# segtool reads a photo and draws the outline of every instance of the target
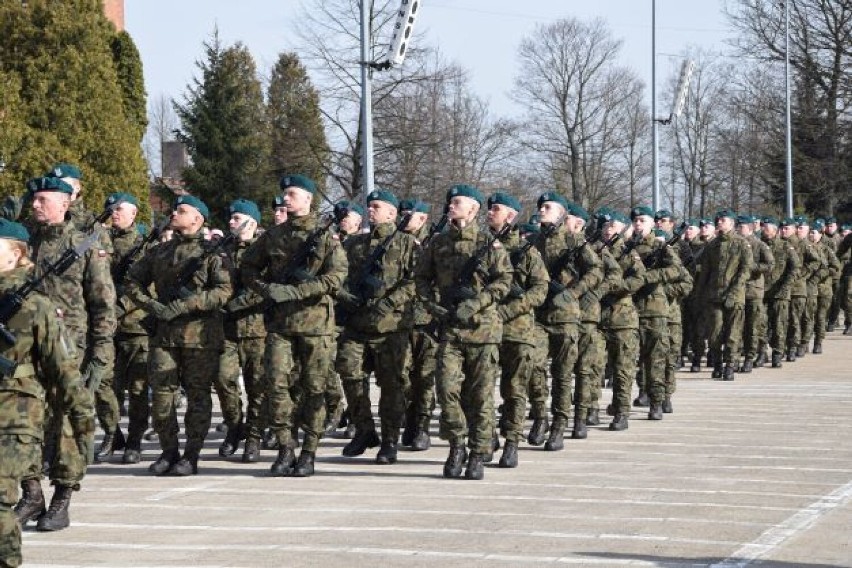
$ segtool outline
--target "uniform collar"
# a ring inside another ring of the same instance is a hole
[[[390,235],[395,231],[396,227],[393,222],[386,222],[374,226],[371,232],[372,237],[380,238],[384,238]]]
[[[25,267],[17,267],[7,272],[0,274],[0,289],[4,292],[13,290],[21,286],[26,281],[30,274],[32,267],[27,266]]]
[[[475,222],[471,222],[462,229],[458,228],[455,224],[450,224],[450,228],[449,233],[452,239],[457,241],[470,240],[476,240],[478,232],[478,227]]]

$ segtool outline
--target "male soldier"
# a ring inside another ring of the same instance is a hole
[[[53,166],[45,175],[45,177],[54,177],[60,179],[72,187],[71,202],[66,217],[73,225],[76,229],[83,232],[87,232],[91,230],[95,222],[95,216],[91,211],[87,210],[81,195],[82,187],[81,183],[82,175],[80,168],[74,165],[65,163],[61,163]]]
[[[635,236],[630,248],[637,253],[645,267],[642,286],[633,296],[639,315],[639,330],[640,342],[639,365],[650,406],[648,416],[648,420],[662,420],[665,395],[665,377],[666,361],[669,350],[668,321],[668,304],[665,287],[666,281],[673,281],[680,276],[679,261],[677,256],[671,248],[656,239],[653,233],[653,210],[646,206],[632,208],[631,217]]]
[[[413,451],[423,451],[430,448],[429,426],[435,405],[435,382],[436,356],[438,344],[433,335],[427,331],[433,319],[421,300],[415,296],[406,313],[410,329],[409,336],[408,378],[409,388],[404,429],[401,440],[402,446],[407,446]],[[424,201],[408,199],[400,201],[400,211],[403,216],[409,215],[410,219],[404,231],[414,237],[418,259],[433,234],[433,229],[427,223],[430,207]],[[435,234],[443,228],[436,225]]]
[[[500,236],[500,240],[508,254],[514,273],[510,293],[497,308],[498,315],[503,324],[503,335],[499,350],[499,358],[501,370],[500,389],[503,410],[501,421],[506,442],[499,463],[500,467],[515,468],[518,464],[517,446],[523,436],[527,395],[533,370],[533,351],[536,337],[533,310],[543,302],[547,295],[549,278],[541,256],[530,241],[522,243],[517,229],[500,233],[505,226],[513,226],[521,208],[520,202],[513,196],[505,192],[499,191],[488,198],[487,222],[492,233]]]
[[[273,201],[273,221],[274,225],[279,225],[286,221],[288,216],[287,213],[287,209],[284,203],[284,195],[276,195]]]
[[[840,298],[840,286],[841,274],[839,273],[833,278],[833,292],[831,305],[829,309],[828,316],[827,331],[830,332],[834,331],[838,321],[841,303]],[[841,234],[835,217],[830,216],[825,219],[824,233],[827,238],[825,240],[825,245],[832,249],[832,252],[836,255],[839,245],[843,239]]]
[[[668,326],[669,346],[664,381],[664,397],[662,405],[662,413],[673,413],[672,398],[676,390],[676,372],[680,367],[679,363],[682,358],[681,351],[683,338],[681,305],[684,300],[693,289],[693,279],[687,268],[681,262],[677,262],[679,273],[674,279],[666,279],[665,288],[669,308],[668,313]],[[665,244],[671,237],[666,231],[660,237]]]
[[[654,214],[655,227],[669,234],[673,234],[675,226],[675,219],[673,214],[668,209],[660,209]]]
[[[809,239],[813,244],[813,248],[820,258],[821,264],[817,270],[814,278],[817,289],[817,303],[814,311],[813,326],[814,343],[812,353],[817,354],[822,354],[822,342],[826,334],[828,310],[831,304],[834,289],[833,284],[834,278],[841,273],[841,267],[833,249],[827,244],[831,239],[823,235],[824,223],[820,218],[814,222],[810,230]]]
[[[85,461],[93,444],[94,423],[93,400],[81,381],[73,343],[68,340],[54,304],[37,291],[21,298],[18,309],[14,308],[14,296],[31,277],[32,265],[27,256],[28,233],[22,225],[3,219],[0,223],[0,300],[4,314],[11,316],[2,329],[4,339],[0,344],[0,442],[0,566],[16,567],[21,565],[21,527],[12,508],[17,500],[17,486],[21,482],[25,493],[34,499],[40,496],[39,513],[44,514],[44,502],[39,481],[29,477],[29,466],[40,463],[41,443],[45,430],[45,408],[49,390],[67,416],[75,449]]]
[[[201,230],[210,213],[207,207],[198,197],[183,195],[176,200],[170,223],[175,233],[171,240],[150,249],[130,270],[126,293],[133,301],[156,319],[156,331],[150,340],[149,378],[153,395],[151,411],[153,428],[157,432],[162,454],[148,469],[155,475],[169,474],[183,476],[196,474],[198,459],[210,426],[212,411],[211,386],[218,374],[219,356],[223,348],[222,309],[233,293],[227,256],[211,253],[216,245],[204,240]],[[187,406],[184,423],[187,440],[183,455],[179,451],[176,399],[180,386],[186,388]]]
[[[381,430],[381,446],[376,457],[376,463],[384,465],[396,463],[398,440],[405,410],[406,390],[404,375],[408,338],[403,317],[405,309],[414,295],[413,274],[416,246],[414,237],[405,233],[395,222],[399,204],[395,194],[386,190],[375,190],[367,196],[367,211],[371,228],[370,233],[357,234],[348,239],[345,245],[350,272],[338,297],[343,318],[343,331],[339,339],[336,368],[341,377],[351,419],[356,425],[355,437],[343,448],[343,456],[357,456],[378,443],[368,390],[364,389],[363,374],[373,372],[380,390],[379,415]],[[407,224],[407,218],[399,222]]]
[[[117,422],[119,416],[114,416],[114,434],[105,428],[104,440],[95,457],[100,461],[107,459],[113,452],[124,447],[123,463],[132,464],[141,461],[141,441],[148,424],[150,410],[148,392],[149,388],[147,367],[148,351],[148,335],[141,323],[146,314],[124,294],[128,270],[145,252],[139,248],[145,238],[139,233],[136,219],[138,208],[138,200],[128,193],[118,192],[110,195],[106,205],[112,207],[110,235],[114,251],[111,264],[111,272],[118,300],[116,306],[118,325],[114,341],[115,353],[114,373],[110,380],[102,383],[111,383],[119,400],[123,400],[125,390],[129,392],[128,414],[129,424],[126,444]]]
[[[809,298],[810,294],[816,295],[816,288],[812,290],[810,282],[822,263],[807,238],[809,224],[807,218],[803,216],[797,216],[791,219],[785,219],[782,225],[782,236],[793,244],[801,261],[800,267],[791,292],[791,310],[788,325],[787,345],[788,349],[787,361],[792,362],[805,355],[804,329],[806,328],[808,318],[807,313]]]
[[[483,457],[492,451],[492,435],[494,428],[494,412],[493,395],[498,366],[498,346],[502,338],[502,326],[496,308],[509,292],[512,279],[511,263],[501,244],[485,232],[480,231],[475,222],[476,216],[484,200],[478,189],[467,185],[455,185],[448,191],[450,225],[448,231],[435,236],[430,246],[424,249],[418,262],[415,279],[417,293],[430,311],[441,322],[436,375],[438,399],[441,407],[440,436],[450,442],[450,451],[443,470],[444,477],[453,478],[460,477],[466,460],[465,478],[480,479],[484,478]],[[466,456],[465,439],[471,451]]]
[[[103,377],[111,371],[114,354],[112,340],[116,325],[114,309],[115,291],[110,275],[108,253],[102,249],[89,249],[61,275],[52,275],[43,280],[42,289],[53,301],[77,349],[78,365],[89,388],[95,390]],[[86,468],[86,460],[82,459],[73,441],[67,415],[60,402],[48,396],[50,415],[46,432],[45,461],[50,461],[50,479],[56,489],[48,512],[39,518],[43,503],[43,496],[31,496],[30,490],[38,484],[29,483],[24,488],[23,497],[16,510],[22,525],[37,518],[39,530],[61,530],[69,525],[68,509],[73,491],[79,490]],[[71,187],[59,178],[46,177],[33,179],[27,184],[31,194],[35,230],[30,243],[37,276],[68,249],[79,246],[87,237],[66,220],[66,213],[70,204]],[[41,463],[30,465],[31,469],[23,479],[28,482],[41,480]],[[55,445],[55,456],[50,456],[50,445]]]
[[[571,384],[573,371],[577,362],[580,336],[580,298],[600,284],[603,276],[603,266],[600,259],[582,237],[573,232],[576,215],[571,215],[568,228],[565,221],[573,206],[562,196],[554,192],[546,192],[540,196],[537,202],[543,230],[536,244],[548,270],[550,280],[548,298],[536,311],[536,318],[547,334],[548,353],[551,359],[552,393],[551,411],[553,418],[545,450],[558,451],[564,448],[563,434],[569,417],[572,404]],[[577,406],[572,437],[583,437],[590,398],[588,389],[582,383],[583,377],[578,376],[575,390]],[[590,380],[600,380],[596,376]]]
[[[242,284],[274,303],[268,318],[264,363],[270,425],[278,441],[278,455],[270,470],[273,476],[313,476],[316,449],[323,430],[325,410],[323,396],[332,370],[329,362],[334,355],[334,321],[333,300],[346,275],[347,264],[344,251],[329,232],[331,223],[322,224],[311,208],[313,197],[317,189],[314,181],[302,175],[293,174],[283,176],[279,184],[283,192],[288,214],[287,221],[264,232],[242,257]],[[302,394],[302,427],[305,433],[302,449],[297,462],[291,444],[291,429],[299,409],[294,405],[290,392],[291,380],[296,382]],[[291,372],[297,364],[300,375],[293,377]]]
[[[787,330],[790,311],[790,294],[800,266],[800,259],[793,244],[778,236],[778,220],[773,217],[763,217],[761,240],[769,247],[774,260],[771,271],[766,275],[764,299],[767,305],[767,311],[768,343],[771,349],[771,366],[776,369],[781,367],[787,339]]]
[[[818,249],[809,238],[810,230],[810,222],[806,215],[795,216],[796,222],[796,235],[815,258],[813,269],[809,271],[806,279],[807,283],[807,296],[804,310],[802,315],[800,337],[796,355],[800,358],[809,352],[809,344],[814,332],[814,324],[818,299],[818,287],[819,273],[824,261]]]
[[[716,213],[715,222],[718,235],[707,247],[700,260],[701,270],[696,286],[705,291],[708,307],[710,311],[710,348],[714,365],[712,378],[730,381],[735,379],[735,362],[738,357],[743,325],[746,283],[751,273],[752,261],[753,256],[748,242],[734,232],[736,214],[732,210],[724,209]]]
[[[683,337],[682,354],[692,353],[690,372],[699,372],[704,348],[704,340],[701,325],[703,321],[703,315],[699,292],[694,286],[682,303],[682,325]],[[682,245],[679,250],[682,264],[686,267],[694,283],[698,266],[697,260],[700,256],[705,244],[700,238],[699,220],[695,218],[689,218],[685,224]]]
[[[742,343],[744,355],[744,359],[739,372],[746,373],[752,372],[753,366],[762,366],[765,361],[766,323],[766,315],[764,311],[764,301],[765,277],[771,273],[775,260],[769,247],[754,234],[753,227],[754,217],[749,215],[740,215],[737,219],[737,232],[749,244],[752,255],[751,270],[746,285]]]
[[[224,349],[220,356],[216,388],[220,401],[224,421],[228,428],[227,433],[219,449],[219,455],[226,457],[235,454],[241,437],[246,439],[242,461],[247,463],[256,462],[259,458],[259,443],[266,417],[263,412],[264,406],[263,356],[266,333],[263,320],[262,298],[252,292],[244,289],[241,283],[240,264],[246,250],[255,240],[261,217],[260,210],[255,202],[245,199],[236,199],[229,206],[229,229],[236,237],[226,249],[232,270],[231,278],[236,295],[224,306]],[[240,389],[238,379],[242,375],[247,397],[247,408],[243,415]]]
[[[838,247],[837,256],[842,265],[842,275],[840,285],[840,296],[841,308],[844,312],[845,326],[844,335],[852,335],[852,231],[846,231],[847,226],[843,225],[845,236]]]

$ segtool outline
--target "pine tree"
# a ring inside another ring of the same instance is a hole
[[[0,175],[0,186],[5,194],[21,194],[26,179],[43,174],[54,162],[64,161],[79,164],[84,174],[84,200],[89,207],[100,211],[107,194],[119,188],[144,197],[139,201],[147,204],[147,178],[137,127],[129,123],[125,115],[122,94],[110,47],[115,30],[103,15],[100,0],[30,0],[26,2],[3,2],[0,6],[0,77],[3,87],[0,102],[3,110],[0,116],[0,151],[6,164],[5,172]]]
[[[130,124],[136,127],[139,141],[141,141],[148,123],[142,63],[138,50],[130,35],[124,30],[114,35],[111,42],[111,48],[118,78],[122,92],[122,99],[125,116]]]
[[[219,40],[218,32],[214,31],[212,39],[204,44],[205,59],[196,63],[202,75],[193,79],[193,85],[188,86],[183,105],[175,102],[175,110],[182,124],[177,138],[186,145],[193,164],[184,170],[184,179],[190,192],[204,200],[212,212],[211,224],[218,225],[224,224],[223,212],[232,199],[241,197],[264,203],[269,202],[275,193],[274,176],[268,167],[269,143],[261,84],[257,77],[255,63],[248,49],[241,42],[224,49]]]

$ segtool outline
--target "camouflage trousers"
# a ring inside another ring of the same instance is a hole
[[[351,417],[358,431],[362,432],[375,429],[371,411],[371,403],[368,392],[364,387],[363,376],[374,373],[380,392],[378,411],[380,420],[382,441],[398,441],[406,404],[406,388],[405,371],[408,352],[408,333],[400,332],[372,336],[354,335],[344,331],[339,341],[336,368],[341,378]]]
[[[45,431],[43,455],[27,466],[24,479],[42,479],[43,461],[49,461],[49,478],[52,484],[79,490],[81,482],[85,475],[87,466],[86,456],[81,455],[68,417],[61,412],[61,402],[56,399],[55,392],[48,392],[48,400],[45,416]]]
[[[683,303],[682,310],[683,342],[683,348],[688,347],[692,354],[701,356],[705,353],[707,340],[706,316],[703,304],[698,298],[689,295]]]
[[[219,353],[209,349],[174,347],[153,347],[150,351],[148,365],[151,388],[153,396],[151,410],[153,428],[158,435],[161,448],[165,452],[177,451],[179,446],[178,438],[179,428],[177,418],[176,402],[180,387],[183,386],[186,392],[187,402],[184,424],[186,439],[186,454],[196,458],[202,447],[210,427],[212,412],[211,384],[218,373],[219,361]]]
[[[682,341],[682,328],[679,318],[677,321],[671,320],[668,321],[668,333],[669,347],[667,352],[665,374],[663,383],[664,385],[664,398],[670,398],[676,391],[676,372],[679,367],[679,363],[681,355]]]
[[[439,436],[453,444],[463,445],[466,440],[468,448],[473,452],[484,454],[490,452],[493,433],[495,427],[494,412],[494,393],[496,377],[499,372],[499,349],[497,344],[470,344],[442,341],[437,349],[438,362],[436,372],[436,391],[441,412],[439,426]]]
[[[720,362],[733,365],[739,356],[744,316],[744,306],[738,304],[731,308],[725,307],[723,303],[714,302],[709,305],[710,313],[710,349],[713,355],[714,364],[718,366]]]
[[[529,385],[528,397],[530,402],[532,419],[547,419],[547,400],[549,396],[549,392],[547,376],[548,372],[548,335],[541,326],[536,324],[534,334],[534,347],[532,353],[533,370]]]
[[[747,299],[745,305],[743,321],[742,340],[742,349],[745,359],[753,361],[766,343],[766,315],[764,307],[764,303],[762,299]]]
[[[788,350],[797,348],[801,339],[801,328],[807,301],[807,298],[803,296],[793,296],[790,301],[790,308],[787,326],[786,343]]]
[[[666,369],[666,361],[669,350],[668,321],[666,317],[639,317],[639,368],[641,372],[642,382],[640,390],[647,393],[652,404],[661,404],[664,398],[665,388],[664,384]]]
[[[616,415],[620,414],[629,417],[631,406],[632,386],[636,372],[640,341],[638,331],[634,329],[607,329],[606,334],[606,346],[607,362],[613,373],[613,410]]]
[[[139,450],[141,446],[141,441],[148,424],[150,413],[148,370],[148,336],[127,336],[117,338],[115,342],[116,359],[114,366],[114,385],[120,394],[118,399],[123,399],[123,394],[126,388],[128,394],[128,416],[129,422],[127,444],[129,448]]]
[[[224,422],[229,428],[239,428],[245,417],[246,437],[260,439],[266,420],[263,412],[265,405],[265,386],[263,360],[265,345],[265,338],[254,338],[226,339],[219,361],[219,369],[214,386],[220,402]],[[246,391],[247,403],[245,415],[243,414],[239,378],[241,370]]]
[[[839,315],[843,305],[842,294],[842,278],[839,277],[832,280],[832,291],[833,289],[832,300],[827,315],[828,323],[835,325],[838,323]]]
[[[801,322],[799,344],[807,344],[813,338],[818,299],[818,295],[815,290],[812,292],[809,288],[809,292],[805,302],[805,307],[800,322]]]
[[[573,368],[575,377],[575,419],[585,420],[591,408],[597,408],[601,390],[600,383],[600,375],[604,366],[602,362],[603,356],[603,346],[597,322],[582,322],[579,327],[579,333],[577,345],[577,358]]]
[[[826,332],[826,328],[828,321],[828,314],[831,304],[833,296],[831,288],[820,289],[816,302],[814,317],[814,344],[821,344],[824,339]]]
[[[119,404],[114,385],[114,365],[113,372],[107,372],[103,377],[94,394],[96,414],[101,427],[105,433],[112,433],[117,429],[120,419]]]
[[[22,564],[21,543],[21,530],[13,509],[18,500],[20,482],[24,479],[27,473],[28,464],[41,462],[41,446],[38,440],[29,436],[0,434],[0,567],[17,567]]]
[[[264,364],[269,425],[280,445],[286,445],[291,440],[291,428],[296,424],[304,431],[303,451],[315,452],[322,432],[325,415],[324,394],[331,368],[328,362],[334,353],[334,339],[331,335],[315,336],[269,333],[266,338]],[[291,390],[295,386],[302,395],[301,410],[291,396]],[[299,368],[298,375],[292,372],[296,364]]]
[[[845,324],[849,326],[852,316],[852,275],[846,275],[841,278],[840,293],[842,308],[844,315]]]
[[[563,324],[545,328],[547,335],[548,354],[551,359],[552,394],[551,401],[551,412],[554,418],[558,418],[566,422],[570,416],[572,405],[572,373],[577,362],[580,336],[579,324]]]
[[[435,405],[435,386],[436,356],[438,345],[433,336],[421,329],[415,328],[409,334],[408,380],[409,388],[407,415],[416,421],[418,427],[422,430],[428,432],[428,428]]]
[[[767,304],[767,332],[768,344],[774,353],[780,354],[785,352],[787,337],[788,321],[790,314],[790,299],[770,299]]]
[[[502,401],[502,434],[507,441],[518,442],[523,438],[523,434],[526,415],[527,394],[534,367],[533,360],[535,347],[525,343],[504,341],[499,348],[499,359],[501,375],[499,388]]]

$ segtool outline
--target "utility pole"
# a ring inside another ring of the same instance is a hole
[[[786,127],[785,129],[786,145],[786,212],[788,217],[793,217],[793,190],[792,167],[791,115],[790,63],[789,52],[789,6],[790,0],[785,0],[785,69]]]
[[[361,53],[360,61],[361,69],[361,108],[360,106],[362,161],[362,182],[365,199],[373,191],[374,183],[372,112],[371,71],[370,47],[371,41],[370,18],[372,6],[372,0],[361,0],[361,27],[360,31]]]
[[[660,196],[659,177],[659,159],[658,130],[656,96],[656,0],[652,0],[652,45],[651,88],[652,102],[651,106],[652,130],[652,207],[655,212],[659,209]]]

